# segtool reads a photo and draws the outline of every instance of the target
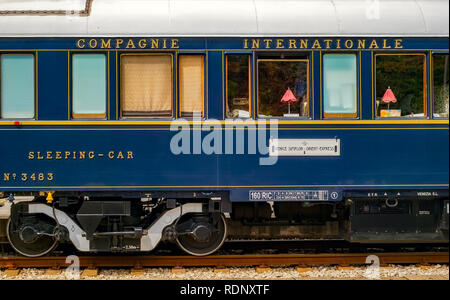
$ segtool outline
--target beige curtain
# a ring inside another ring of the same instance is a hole
[[[179,60],[180,84],[179,82],[180,90],[180,107],[182,116],[192,116],[194,112],[203,115],[204,83],[204,55],[180,55]]]
[[[121,58],[121,98],[122,112],[124,116],[172,116],[172,59],[171,55],[126,55]]]

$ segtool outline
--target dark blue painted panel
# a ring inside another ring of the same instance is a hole
[[[448,185],[449,142],[448,129],[416,129],[320,130],[280,130],[279,138],[341,138],[341,155],[337,157],[280,157],[275,165],[261,166],[258,161],[262,156],[258,154],[210,155],[173,155],[170,150],[170,142],[175,133],[167,130],[44,130],[39,132],[19,129],[0,132],[1,140],[21,141],[0,149],[0,154],[2,158],[0,188],[4,190],[31,187],[37,188],[52,187],[77,189],[92,188],[99,190],[112,188],[149,190],[154,189],[201,189],[212,190],[217,189],[234,190],[239,188],[246,192],[255,188],[263,189],[275,186],[286,187],[293,186],[297,189],[316,188],[322,186],[341,189],[362,188],[368,186],[379,188],[407,188],[440,185],[441,189]],[[23,173],[53,173],[53,180],[34,181],[29,179],[23,182],[19,176]],[[86,159],[79,159],[79,152],[74,159],[73,152],[86,151]],[[17,174],[17,178],[5,180],[4,173]],[[119,151],[123,151],[124,159],[116,159]],[[127,151],[133,151],[133,159],[127,159]],[[114,151],[115,159],[108,158],[109,151]],[[89,159],[89,151],[94,151],[94,158]],[[29,159],[29,152],[34,152],[34,159]],[[57,159],[57,151],[61,151],[61,159]],[[38,150],[44,159],[38,159]],[[46,151],[52,151],[48,160]],[[205,131],[203,137],[210,132]]]
[[[54,51],[38,51],[38,108],[38,116],[39,120],[68,120],[68,75],[68,52]]]
[[[116,67],[118,70],[119,62],[117,56],[118,54],[114,52],[108,52],[109,60],[109,84],[110,82],[109,89],[109,119],[114,120],[118,119],[120,117],[118,101],[118,78],[116,81]],[[117,57],[117,62],[115,61]]]
[[[223,105],[221,105],[223,102],[223,97],[222,82],[223,78],[221,70],[222,70],[222,52],[218,51],[211,51],[208,55],[208,97],[209,101],[208,110],[208,117],[219,120],[222,119]]]
[[[321,52],[312,52],[312,59],[311,63],[313,70],[312,76],[311,85],[313,89],[310,98],[315,108],[311,112],[313,119],[320,120],[321,118],[321,101],[320,103],[321,95],[321,84],[320,86],[321,78]]]
[[[372,77],[370,71],[368,72],[364,72],[361,77],[361,91],[362,103],[361,107],[362,119],[372,119],[372,96],[373,98],[372,91]],[[361,55],[361,70],[372,70],[372,56],[371,52],[362,51],[360,55]]]

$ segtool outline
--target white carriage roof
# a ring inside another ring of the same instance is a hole
[[[0,0],[0,36],[228,36],[449,36],[449,0],[443,0],[38,0]]]

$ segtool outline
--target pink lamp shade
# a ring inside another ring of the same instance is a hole
[[[285,93],[281,100],[282,103],[294,103],[298,101],[298,100],[290,89],[289,87],[288,89]]]
[[[389,86],[382,98],[382,101],[385,103],[396,103],[397,101],[397,100],[392,90],[391,90]]]

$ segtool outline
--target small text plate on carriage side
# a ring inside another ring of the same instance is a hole
[[[334,138],[336,139],[271,139],[270,142],[269,152],[270,156],[340,156],[340,139]]]

